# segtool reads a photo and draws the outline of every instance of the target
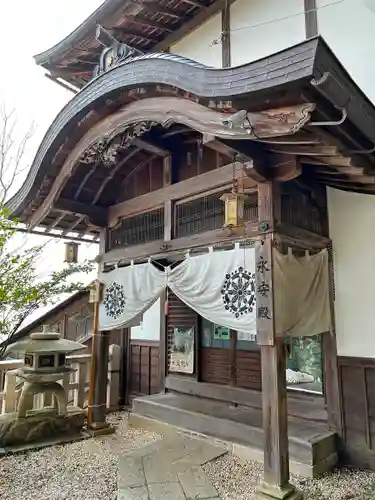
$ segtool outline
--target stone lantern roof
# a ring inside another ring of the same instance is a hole
[[[61,339],[59,333],[48,331],[49,326],[44,324],[42,332],[32,333],[29,338],[10,345],[8,349],[9,350],[20,352],[35,353],[39,352],[46,353],[67,353],[76,351],[86,349],[85,345],[77,342],[65,339]]]

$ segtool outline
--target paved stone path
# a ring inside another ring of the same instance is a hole
[[[176,435],[166,437],[149,445],[126,454],[119,459],[118,472],[118,500],[220,500],[217,492],[204,472],[201,466],[206,463],[226,453],[226,449],[215,446],[204,440],[183,436]]]

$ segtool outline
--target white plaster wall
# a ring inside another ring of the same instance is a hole
[[[221,12],[210,19],[205,23],[175,44],[170,47],[170,52],[180,55],[213,67],[222,67],[222,48],[221,43],[213,44],[214,40],[219,40],[222,31]]]
[[[375,66],[373,62],[375,46],[375,0],[347,0],[334,4],[338,0],[317,0],[318,14],[318,24],[319,32],[325,40],[355,81],[373,102],[375,102]],[[373,11],[368,7],[373,5]]]
[[[330,232],[332,240],[334,255],[336,296],[335,301],[335,310],[337,337],[338,354],[342,356],[351,356],[369,358],[375,357],[375,196],[340,191],[328,188],[328,203]]]
[[[301,42],[305,39],[304,0],[237,0],[231,7],[230,15],[231,37],[231,63],[233,67],[257,60]]]
[[[144,340],[160,340],[160,298],[143,314],[143,318],[141,324],[138,326],[131,328],[131,339]]]

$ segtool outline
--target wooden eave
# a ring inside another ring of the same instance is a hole
[[[57,304],[52,308],[19,330],[12,337],[12,343],[16,342],[23,339],[38,328],[41,328],[43,325],[48,324],[55,315],[81,299],[85,296],[89,296],[89,291],[85,290],[74,292],[71,296]],[[7,342],[5,341],[0,344],[0,349]]]
[[[151,1],[137,0],[107,0],[77,28],[65,38],[52,47],[34,57],[36,63],[46,69],[52,78],[57,78],[81,89],[91,78],[93,69],[98,62],[102,47],[95,37],[96,28],[99,23],[113,34],[118,41],[126,43],[144,52],[160,52],[204,22],[223,8],[223,0],[155,0]]]
[[[304,177],[341,189],[366,193],[375,193],[374,145],[375,108],[353,81],[322,39],[316,38],[258,61],[240,67],[215,70],[170,54],[161,54],[135,58],[114,68],[97,78],[71,100],[54,121],[41,143],[26,180],[20,190],[7,204],[11,212],[26,223],[32,203],[43,203],[71,151],[100,124],[105,134],[105,125],[117,108],[142,100],[143,90],[151,95],[176,96],[199,103],[208,109],[213,103],[230,104],[232,112],[243,109],[255,112],[305,102],[314,102],[315,110],[311,120],[295,135],[257,140],[228,141],[233,150],[242,149],[251,160],[260,148],[268,154],[298,159],[304,170]],[[58,213],[52,205],[41,225],[63,229],[67,226],[60,224]],[[99,219],[109,207],[98,198],[95,217]],[[84,235],[88,227],[82,215],[76,231]],[[73,183],[76,173],[74,168],[69,178]],[[79,197],[73,201],[86,205]],[[143,150],[142,155],[153,154]],[[80,207],[81,215],[86,208]],[[283,181],[289,178],[287,172]]]

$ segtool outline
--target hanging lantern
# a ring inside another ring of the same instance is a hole
[[[78,261],[78,248],[79,244],[75,242],[66,242],[65,245],[65,258],[64,262],[71,264],[72,263],[77,263]]]
[[[101,302],[102,298],[102,291],[103,287],[101,282],[99,280],[95,280],[90,286],[89,291],[90,289],[89,298],[89,303],[97,303]]]
[[[225,203],[225,207],[224,228],[235,228],[244,226],[244,205],[245,201],[248,197],[245,193],[245,183],[243,179],[236,179],[236,167],[240,166],[243,172],[243,161],[240,160],[238,155],[235,155],[233,163],[233,183],[231,193],[224,193],[219,199]]]
[[[221,196],[220,200],[225,202],[225,220],[224,227],[234,228],[244,226],[244,203],[247,198],[247,195],[233,191],[230,193],[225,193]]]

